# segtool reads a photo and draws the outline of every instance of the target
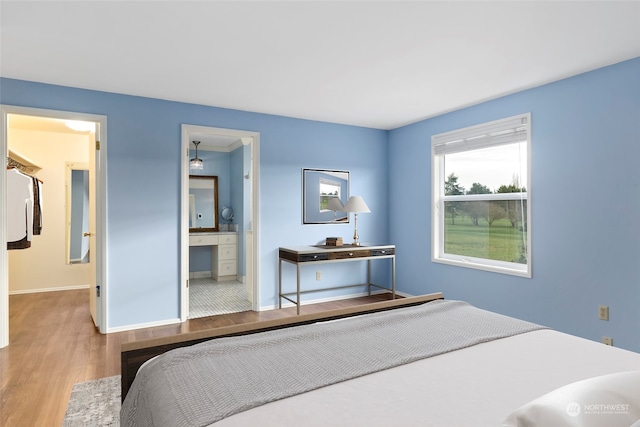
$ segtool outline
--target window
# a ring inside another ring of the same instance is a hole
[[[341,183],[329,180],[324,178],[320,178],[319,183],[320,188],[319,191],[319,202],[320,212],[325,212],[330,210],[329,206],[329,202],[331,198],[341,198]]]
[[[530,206],[530,113],[441,134],[432,136],[432,178],[433,186],[432,261],[522,276],[531,277]]]

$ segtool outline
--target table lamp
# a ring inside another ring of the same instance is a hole
[[[345,212],[354,212],[354,225],[353,246],[360,246],[359,237],[357,231],[357,213],[367,213],[371,212],[370,210],[361,196],[351,196],[344,207]]]

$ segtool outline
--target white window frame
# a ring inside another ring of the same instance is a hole
[[[432,183],[432,261],[445,264],[531,278],[532,274],[532,225],[531,208],[532,204],[531,177],[531,113],[519,115],[431,136]],[[523,264],[444,253],[445,212],[444,201],[514,200],[527,199],[527,264]],[[444,196],[444,184],[446,180],[444,164],[446,154],[468,151],[481,148],[514,143],[526,139],[527,156],[527,184],[526,193],[512,193]]]
[[[333,181],[329,179],[320,177],[319,181],[320,189],[324,185],[335,187],[337,192],[338,193],[336,197],[341,200],[341,183],[337,181]],[[319,197],[318,204],[320,213],[327,212],[331,212],[331,209],[321,209],[320,206],[322,206],[322,199],[323,195],[321,190],[319,190]]]

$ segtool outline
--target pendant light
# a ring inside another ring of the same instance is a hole
[[[192,141],[195,146],[196,151],[195,156],[195,158],[190,159],[190,169],[193,170],[203,170],[203,160],[199,158],[198,157],[198,146],[200,143],[200,141]]]

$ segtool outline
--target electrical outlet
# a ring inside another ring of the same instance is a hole
[[[607,306],[600,305],[599,308],[599,319],[602,320],[608,321],[609,319],[609,307]]]
[[[611,337],[602,336],[602,343],[609,346],[613,346],[613,341]]]
[[[318,281],[322,279],[322,275],[321,271],[316,271],[316,280]]]

